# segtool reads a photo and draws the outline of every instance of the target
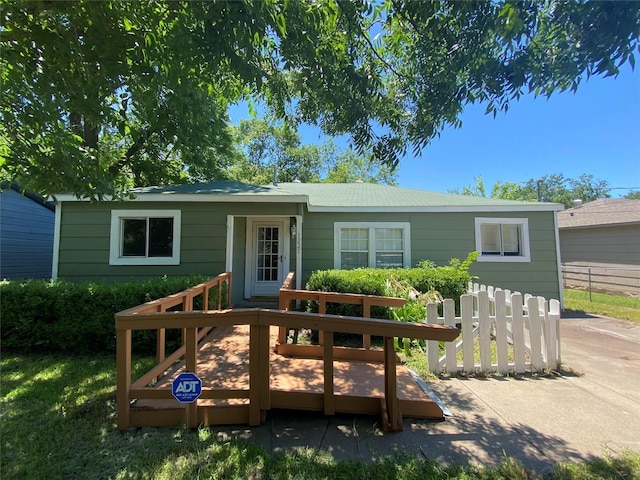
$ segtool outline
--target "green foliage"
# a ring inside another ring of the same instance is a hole
[[[491,191],[490,197],[511,200],[536,202],[535,201],[558,203],[564,204],[566,208],[571,208],[573,200],[580,199],[586,203],[602,198],[610,198],[610,189],[606,181],[594,179],[593,175],[583,174],[577,179],[566,178],[561,174],[554,174],[518,183],[497,181]],[[475,177],[476,184],[472,186],[466,186],[459,190],[450,192],[465,195],[487,197],[482,177]]]
[[[115,313],[186,289],[204,281],[207,277],[193,276],[171,278],[165,277],[143,282],[107,283],[55,281],[47,282],[38,280],[20,281],[7,281],[0,283],[2,329],[1,338],[3,349],[22,351],[81,353],[115,353]],[[155,331],[136,331],[134,335],[134,347],[141,352],[155,351]],[[212,290],[209,298],[217,298],[217,292]],[[176,341],[179,337],[173,333],[169,340]],[[196,306],[201,305],[198,297]]]
[[[275,168],[278,182],[291,182],[297,179],[304,183],[330,182],[335,183],[350,183],[360,180],[368,182],[395,185],[397,174],[393,173],[389,167],[377,161],[370,155],[360,155],[350,150],[342,151],[330,140],[320,145],[306,145],[301,143],[300,136],[289,126],[258,119],[242,120],[234,130],[234,141],[238,148],[235,158],[230,161],[230,165],[225,174],[232,180],[256,184],[267,184],[273,181]]]
[[[382,163],[370,154],[364,155],[359,155],[349,150],[336,155],[333,161],[328,164],[328,170],[326,176],[322,181],[328,183],[353,183],[357,181],[390,185],[397,185],[397,173],[387,164]]]
[[[313,272],[306,285],[307,290],[317,291],[361,294],[383,296],[394,294],[394,290],[389,288],[391,279],[398,284],[408,286],[421,293],[436,292],[443,298],[449,298],[454,300],[459,309],[459,299],[466,291],[468,283],[472,278],[468,271],[470,265],[477,257],[477,252],[473,252],[462,262],[458,259],[452,259],[449,265],[438,267],[429,261],[422,261],[417,268],[391,269],[380,269],[364,268],[349,270],[325,270]],[[354,305],[327,304],[327,313],[342,315],[362,316],[362,307]],[[370,315],[374,318],[391,319],[395,318],[392,309],[384,307],[372,307]],[[407,309],[416,309],[406,316],[416,320],[420,315],[424,319],[424,307],[412,304]],[[395,295],[407,298],[407,292],[400,293],[396,288]],[[317,312],[317,306],[312,303],[308,309]]]
[[[614,456],[591,457],[583,462],[562,464],[542,474],[524,467],[514,458],[504,458],[501,464],[492,468],[438,462],[407,453],[383,455],[371,461],[338,460],[325,450],[294,448],[273,453],[258,446],[261,435],[255,435],[256,442],[237,438],[244,435],[245,429],[227,439],[226,430],[208,426],[192,430],[183,427],[133,428],[121,433],[115,426],[116,410],[115,400],[116,376],[114,356],[17,355],[3,352],[0,367],[0,383],[2,387],[2,448],[0,452],[0,477],[4,480],[90,478],[171,480],[200,478],[221,479],[341,479],[346,480],[367,479],[464,480],[470,479],[553,480],[635,479],[640,478],[640,454],[626,450]],[[138,378],[153,365],[153,359],[143,358],[132,362],[133,378]],[[355,447],[357,440],[365,445],[368,437],[361,434],[360,440],[349,439]]]
[[[1,31],[0,80],[3,90],[0,100],[0,173],[40,193],[70,192],[95,198],[120,193],[134,185],[222,178],[232,148],[227,108],[240,100],[262,101],[275,117],[295,126],[302,122],[319,125],[327,135],[349,134],[358,154],[371,151],[376,159],[393,168],[409,149],[419,152],[448,125],[460,126],[460,114],[468,104],[483,103],[489,115],[508,111],[510,103],[527,94],[547,96],[559,91],[577,90],[583,78],[593,75],[616,76],[624,63],[633,66],[640,35],[640,7],[637,2],[438,2],[290,1],[180,2],[164,0],[153,2],[36,2],[4,0],[0,12]]]
[[[626,199],[640,199],[640,190],[634,190],[636,191],[631,191],[627,193],[624,197]]]
[[[572,311],[584,314],[591,314],[624,320],[629,320],[640,324],[640,299],[636,297],[623,295],[619,295],[596,292],[590,293],[584,290],[564,289],[564,306],[567,311]]]

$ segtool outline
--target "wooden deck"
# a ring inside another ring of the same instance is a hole
[[[223,309],[223,304],[231,305],[231,274],[226,272],[208,281],[184,291],[116,313],[118,429],[124,430],[132,426],[159,426],[185,424],[193,429],[199,425],[230,424],[260,425],[270,409],[310,410],[332,415],[336,413],[370,414],[379,416],[383,430],[402,430],[402,416],[422,418],[444,418],[441,408],[419,385],[404,366],[398,364],[394,348],[394,337],[442,341],[453,341],[459,333],[456,327],[409,323],[369,318],[370,306],[404,306],[404,299],[363,295],[290,290],[291,274],[281,289],[277,309],[253,308]],[[132,331],[154,329],[157,333],[156,366],[136,380],[132,378]],[[196,401],[184,404],[173,398],[172,386],[177,375],[184,371],[196,374],[202,380],[202,393]],[[293,345],[286,342],[286,330],[303,328],[318,331],[321,345]],[[363,307],[363,317],[336,316],[323,313],[328,302],[357,304]],[[334,346],[334,332],[361,335],[363,348],[349,348]],[[182,329],[182,346],[168,356],[165,349],[166,331],[170,329]],[[290,304],[298,299],[318,302],[320,313],[288,311]],[[371,348],[371,336],[382,337],[383,350]],[[196,298],[201,309],[195,310]]]
[[[278,327],[270,327],[270,404],[272,408],[318,411],[324,411],[324,363],[322,359],[293,357],[277,354]],[[200,344],[198,354],[198,375],[205,387],[235,391],[250,390],[249,363],[249,325],[216,327]],[[334,374],[335,413],[345,413],[379,415],[384,400],[385,388],[384,362],[378,361],[347,360],[334,360]],[[443,413],[439,406],[420,386],[404,366],[397,365],[397,389],[399,406],[402,416],[439,419],[443,418]],[[132,424],[137,424],[136,418],[145,419],[152,417],[163,418],[162,425],[185,423],[185,406],[174,399],[146,399],[134,401],[131,405]],[[198,410],[209,411],[207,418],[217,424],[240,423],[244,416],[223,414],[231,412],[229,408],[249,404],[249,398],[198,399]],[[184,361],[154,386],[159,390],[169,387],[178,374],[185,371]],[[382,358],[383,351],[374,351]],[[218,409],[221,415],[211,416]]]

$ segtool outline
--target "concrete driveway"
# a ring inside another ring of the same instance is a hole
[[[333,417],[301,412],[270,412],[267,422],[259,427],[219,427],[218,437],[223,440],[233,437],[245,438],[257,443],[270,452],[293,450],[309,447],[324,450],[337,459],[358,459],[370,463],[381,456],[402,452],[449,462],[495,466],[507,455],[542,473],[549,471],[558,462],[577,461],[629,449],[640,452],[640,325],[599,317],[563,318],[561,322],[563,372],[556,374],[527,376],[516,378],[455,378],[430,382],[430,386],[452,413],[444,422],[434,422],[404,418],[404,432],[383,434],[378,427],[377,419],[370,417],[340,415]]]

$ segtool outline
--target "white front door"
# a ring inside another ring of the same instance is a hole
[[[276,296],[289,268],[289,243],[288,226],[289,218],[281,220],[259,219],[250,221],[251,228],[247,229],[251,236],[248,240],[247,261],[249,284],[249,296]]]

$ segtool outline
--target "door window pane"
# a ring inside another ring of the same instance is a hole
[[[279,257],[279,228],[274,226],[259,226],[257,229],[257,252],[258,252],[256,277],[257,281],[278,281]]]

